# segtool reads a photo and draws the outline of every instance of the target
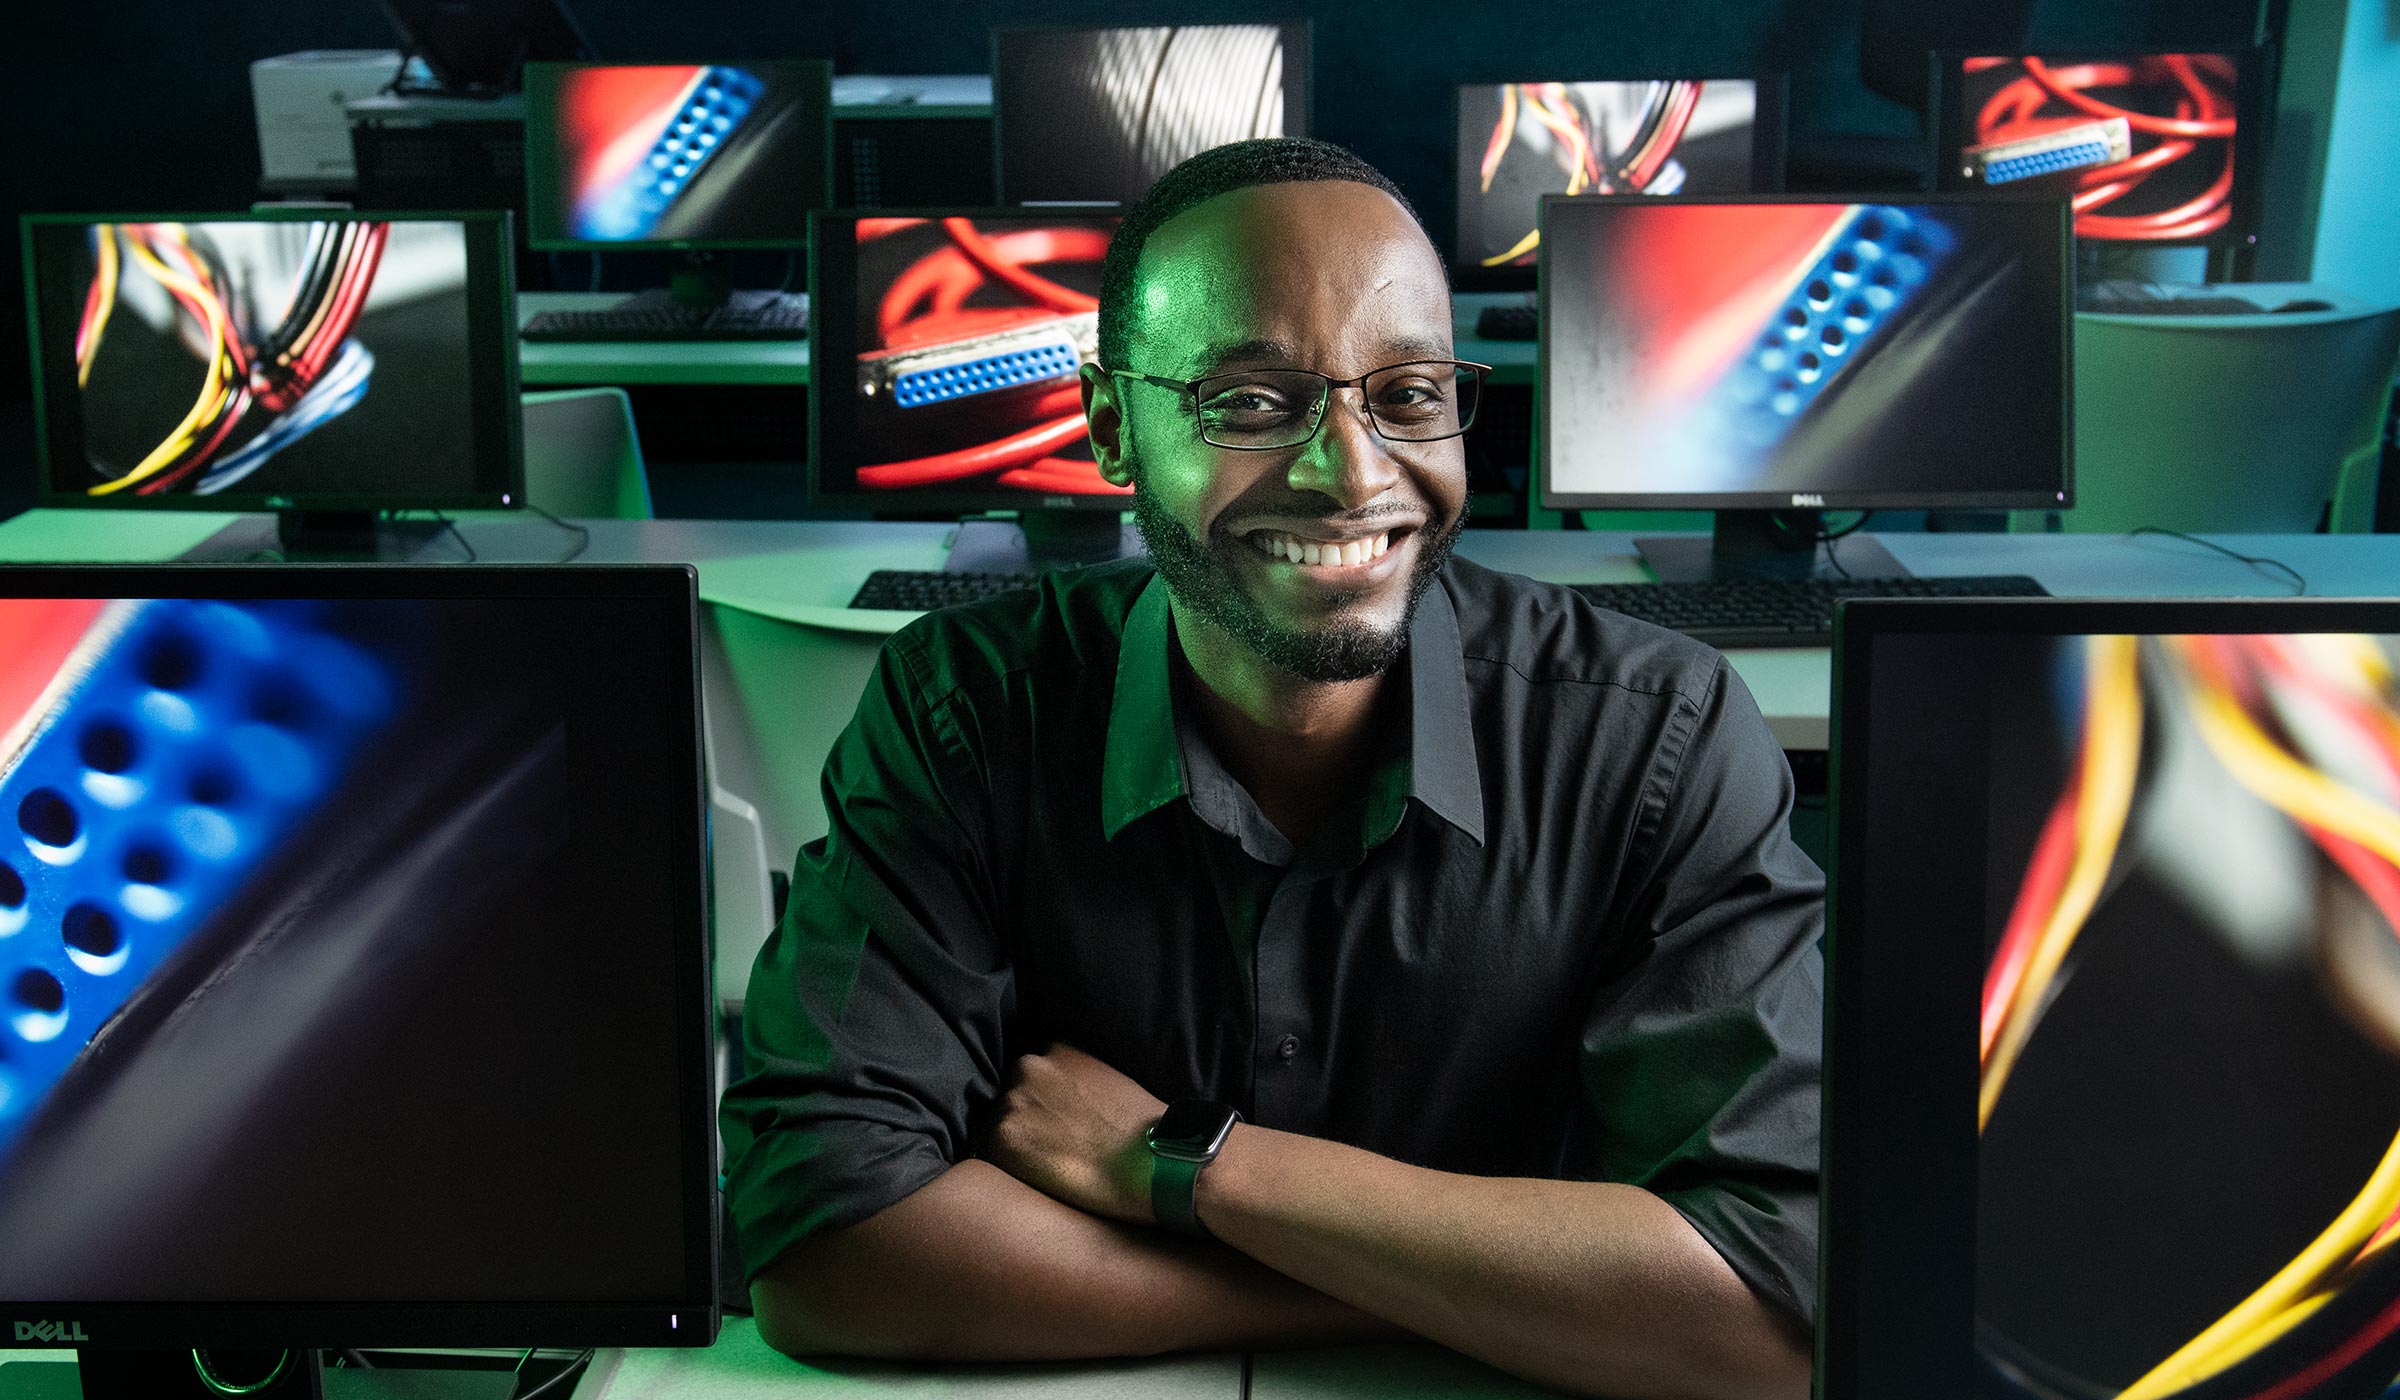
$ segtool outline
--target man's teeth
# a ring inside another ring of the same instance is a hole
[[[1388,532],[1368,539],[1347,541],[1339,544],[1309,540],[1294,536],[1262,531],[1251,536],[1255,546],[1271,557],[1296,564],[1346,567],[1369,563],[1387,553],[1390,542]]]

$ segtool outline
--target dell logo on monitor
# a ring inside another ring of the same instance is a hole
[[[1823,495],[1814,493],[1794,493],[1791,497],[1791,508],[1822,508],[1825,504]]]
[[[17,1342],[36,1342],[89,1341],[88,1337],[78,1322],[70,1321],[55,1322],[43,1321],[30,1322],[16,1321],[13,1328],[14,1338]]]

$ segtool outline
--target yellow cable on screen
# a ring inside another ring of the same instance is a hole
[[[2383,1227],[2400,1205],[2400,1137],[2396,1137],[2358,1195],[2310,1245],[2248,1297],[2125,1391],[2119,1400],[2154,1400],[2225,1370],[2267,1346],[2339,1290],[2343,1274],[2384,1240]],[[2196,723],[2205,743],[2229,772],[2252,793],[2298,821],[2343,835],[2400,864],[2400,816],[2345,788],[2282,752],[2224,688],[2192,677],[2186,682]]]
[[[94,317],[78,350],[77,381],[79,389],[87,387],[91,368],[115,306],[119,271],[119,256],[115,226],[103,224],[97,227],[96,279],[98,284]]]
[[[2076,851],[2057,904],[2043,925],[1980,1082],[1979,1126],[1987,1126],[2008,1078],[2042,1010],[2050,986],[2103,889],[2130,812],[2143,740],[2138,641],[2130,636],[2092,637],[2085,643],[2089,673],[2079,795],[2075,819]]]
[[[171,289],[181,291],[202,307],[206,320],[207,338],[213,350],[208,357],[208,370],[200,394],[180,424],[132,470],[114,480],[93,486],[87,494],[106,495],[128,488],[164,469],[187,449],[199,425],[205,423],[222,404],[230,389],[224,375],[226,338],[230,332],[219,300],[201,285],[166,265],[136,237],[129,240],[133,255],[157,281]]]

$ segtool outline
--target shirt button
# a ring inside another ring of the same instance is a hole
[[[1300,1041],[1296,1035],[1286,1034],[1278,1042],[1275,1048],[1275,1052],[1279,1059],[1288,1062],[1296,1057],[1300,1048]]]

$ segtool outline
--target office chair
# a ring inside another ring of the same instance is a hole
[[[2400,309],[2350,303],[2332,309],[2219,316],[2076,314],[2074,336],[2074,508],[2063,512],[2015,511],[2010,528],[2021,531],[2120,532],[2146,526],[2193,532],[2307,533],[2327,519],[2334,533],[2372,530],[2381,429],[2400,352]]]
[[[628,396],[622,388],[604,387],[525,393],[521,396],[526,501],[556,515],[572,518],[649,519],[655,514]]]

